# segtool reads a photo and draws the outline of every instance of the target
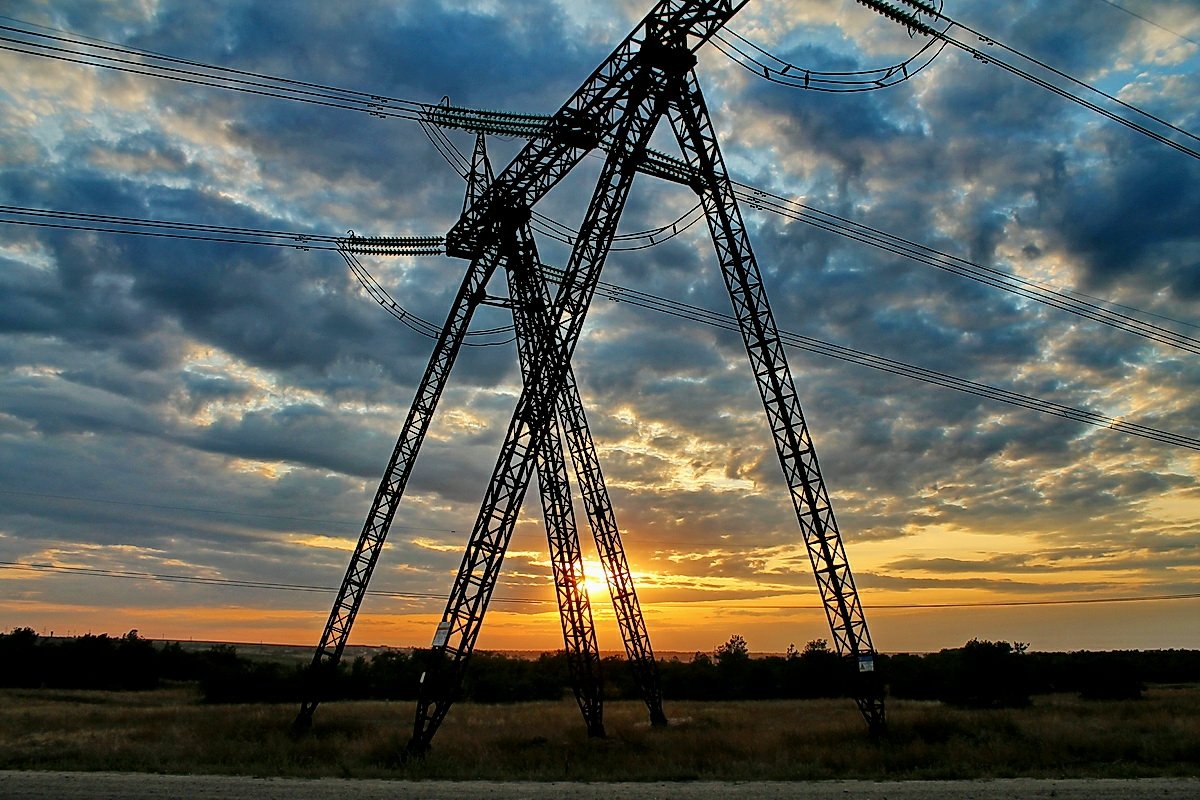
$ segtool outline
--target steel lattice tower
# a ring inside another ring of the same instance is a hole
[[[470,261],[374,500],[313,661],[309,691],[296,724],[307,727],[320,698],[320,686],[341,655],[422,442],[474,312],[481,303],[499,303],[513,309],[523,386],[433,643],[433,661],[423,677],[409,753],[424,753],[454,700],[479,633],[530,479],[537,473],[568,659],[575,691],[589,734],[602,735],[599,664],[566,466],[568,451],[605,571],[629,659],[654,723],[665,724],[654,658],[570,362],[635,174],[655,159],[646,147],[657,126],[666,117],[688,166],[686,182],[700,198],[838,652],[859,665],[856,701],[873,734],[885,728],[882,687],[874,670],[874,648],[779,334],[694,68],[697,50],[745,5],[745,0],[661,0],[500,174],[493,177],[480,136],[475,150],[463,214],[446,237],[448,254]],[[606,158],[557,291],[550,293],[528,224],[534,205],[588,154],[600,148]],[[497,269],[507,274],[508,300],[489,298],[487,287]]]

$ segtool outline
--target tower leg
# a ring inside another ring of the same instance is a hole
[[[626,146],[615,149],[606,160],[553,308],[554,328],[535,337],[535,358],[531,360],[529,379],[520,396],[435,639],[436,662],[422,686],[409,753],[424,753],[451,705],[473,648],[507,548],[538,452],[548,428],[564,380],[562,371],[554,366],[569,363],[635,173],[634,164],[640,158],[664,109],[659,76],[647,71],[631,82],[627,105],[614,136]]]
[[[575,697],[582,713],[589,737],[603,737],[601,662],[584,574],[583,562],[558,421],[552,413],[546,435],[537,455],[537,473],[564,641],[565,652]],[[544,298],[534,285],[533,265],[537,263],[536,249],[529,227],[522,227],[507,263],[520,362],[526,383],[532,380],[531,364],[535,355],[537,330],[548,330],[548,297]]]
[[[882,732],[885,725],[883,695],[874,668],[875,653],[840,534],[763,284],[695,73],[689,71],[686,90],[673,101],[668,113],[684,156],[700,177],[698,192],[768,420],[838,653],[856,662],[861,677],[857,701],[872,733]]]
[[[552,421],[545,444],[538,453],[537,464],[541,500],[564,640],[564,650],[575,696],[590,736],[603,736],[601,664],[589,599],[583,577],[583,562],[560,434],[557,424]],[[531,380],[530,365],[537,352],[535,331],[548,328],[548,322],[539,318],[540,329],[533,328],[530,316],[539,313],[545,317],[550,302],[548,298],[539,306],[540,295],[529,290],[532,266],[538,263],[536,245],[528,225],[521,225],[507,244],[504,252],[512,300],[508,305],[512,310],[523,380]],[[478,134],[468,174],[464,213],[480,200],[494,180],[484,134]]]
[[[483,251],[467,270],[433,351],[379,486],[310,665],[305,697],[293,726],[296,731],[306,730],[340,659],[421,446],[479,300],[498,263],[498,248],[494,245]]]
[[[629,664],[654,726],[666,726],[667,720],[663,708],[657,665],[614,513],[572,368],[569,364],[564,367],[564,382],[558,405],[558,411],[571,455],[584,505],[602,565]],[[534,261],[531,265],[536,275],[536,283],[545,304],[549,305],[549,292],[539,263]]]

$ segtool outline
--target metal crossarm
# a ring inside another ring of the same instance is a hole
[[[614,131],[630,106],[630,91],[647,67],[671,69],[695,64],[694,52],[715,33],[746,3],[721,0],[664,0],[656,6],[535,135],[487,191],[461,218],[447,235],[448,254],[471,259],[481,245],[490,216],[514,203],[530,208],[592,150],[597,148],[604,133]],[[619,136],[613,136],[612,147],[619,148],[628,143]]]

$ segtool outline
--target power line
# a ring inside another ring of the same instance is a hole
[[[1200,141],[1200,137],[1157,116],[1121,100],[1048,64],[989,37],[944,15],[924,0],[899,0],[932,17],[950,23],[945,31],[940,31],[919,20],[915,13],[908,13],[882,0],[855,0],[861,4],[896,22],[906,26],[909,30],[942,40],[962,50],[983,63],[992,64],[1014,75],[1189,156],[1200,160],[1200,152],[1182,143],[1066,90],[995,56],[992,51],[984,51],[949,35],[948,31],[956,27],[975,36],[986,46],[999,48],[1077,86],[1102,97],[1118,106],[1159,124],[1190,139]]]
[[[947,43],[943,40],[932,39],[906,60],[890,66],[866,70],[844,71],[822,71],[801,67],[779,57],[728,27],[714,36],[713,46],[728,58],[759,77],[776,84],[812,91],[832,93],[860,93],[890,87],[908,80],[930,65],[944,49]],[[943,7],[943,0],[938,0],[938,11]]]
[[[624,252],[641,250],[656,246],[675,238],[691,228],[704,218],[702,206],[698,202],[671,222],[652,229],[618,234],[613,237],[613,245],[609,248],[611,252]],[[469,158],[448,138],[435,119],[422,119],[419,124],[433,146],[446,162],[460,177],[467,179],[470,171]],[[531,208],[531,227],[537,232],[572,247],[579,237],[579,231]]]
[[[301,250],[336,250],[339,242],[347,238],[314,233],[283,231],[184,222],[162,221],[120,216],[55,210],[0,204],[0,214],[17,219],[0,219],[0,224],[18,224],[26,226],[124,234],[290,248]]]
[[[1190,593],[1166,594],[1143,596],[1130,596],[1099,598],[1077,598],[1052,600],[1002,601],[985,601],[969,603],[890,604],[873,605],[872,608],[887,609],[919,609],[964,608],[1080,605],[1141,602],[1200,599],[1200,592]]]
[[[394,299],[358,260],[353,253],[392,255],[439,255],[444,253],[444,239],[440,237],[354,237],[353,232],[347,237],[179,222],[166,222],[118,216],[56,211],[15,206],[0,205],[0,223],[88,232],[120,233],[128,235],[277,247],[301,250],[330,250],[339,252],[364,290],[393,316],[417,333],[436,338],[440,330],[436,325],[405,309]],[[468,337],[479,337],[507,329],[469,332]],[[464,342],[470,346],[488,346],[507,343],[503,342]],[[17,219],[4,219],[4,214]]]
[[[1115,310],[1119,308],[1174,322],[1180,321],[1076,292],[1068,292],[954,255],[755,187],[735,182],[734,192],[739,201],[753,208],[783,216],[949,273],[1015,294],[1029,300],[1159,343],[1200,354],[1200,340]],[[434,118],[437,124],[475,132],[537,137],[548,118],[534,125],[528,117],[517,126],[506,121],[494,122],[491,113],[439,106]],[[677,158],[653,151],[639,167],[649,174],[687,185],[691,182],[690,168]],[[452,152],[458,149],[446,139],[446,145]],[[466,159],[457,153],[446,158]],[[1187,322],[1179,322],[1189,327],[1200,327]]]
[[[8,46],[0,45],[0,49],[91,66],[98,66],[131,73],[362,112],[383,118],[398,118],[418,121],[435,106],[383,95],[273,76],[262,73],[217,66],[92,39],[58,29],[65,37],[9,26],[0,26],[0,30],[30,38],[0,37]],[[986,56],[983,52],[948,35],[949,28],[958,27],[990,45],[994,45],[1123,107],[1200,142],[1200,137],[1121,100],[952,19],[928,2],[906,2],[923,13],[947,23],[946,32],[937,30],[877,0],[857,0],[863,5],[947,44],[952,44],[986,63],[991,62],[1012,73],[1199,159],[1200,154],[1048,83],[1009,64]],[[773,71],[782,77],[793,70],[812,75],[848,76],[873,74],[879,70],[838,73],[814,73],[779,59],[738,34],[732,34],[779,64],[777,70],[760,63],[769,79]],[[885,75],[904,74],[908,61],[882,70]],[[34,23],[2,17],[31,27]],[[72,49],[68,46],[88,48],[100,52]],[[1128,13],[1133,13],[1114,3],[1103,0]],[[735,47],[724,39],[726,47]]]
[[[929,66],[944,49],[945,44],[932,40],[916,54],[908,60],[889,67],[859,72],[820,72],[796,66],[774,55],[731,30],[730,38],[718,33],[712,40],[714,48],[732,61],[758,77],[779,85],[811,91],[830,93],[861,93],[895,86],[912,78]],[[774,63],[765,62],[746,49],[758,50]],[[934,51],[918,63],[913,64],[930,50]]]
[[[1138,19],[1175,36],[1181,39],[1200,46],[1200,42],[1170,28],[1166,27],[1151,19],[1127,8],[1111,0],[1099,0],[1110,6]]]
[[[0,489],[0,494],[52,500],[199,513],[278,521],[306,522],[342,528],[361,527],[352,521],[233,511],[203,507],[172,505],[53,493]],[[666,539],[637,536],[632,539],[626,538],[627,543],[632,541],[638,544],[669,545],[702,545],[712,549],[728,550],[728,541],[706,543],[691,539]],[[443,534],[459,534],[457,529],[426,527],[392,524],[391,529]]]
[[[1083,300],[1034,281],[927,246],[914,241],[748,185],[735,182],[735,195],[750,207],[802,222],[817,228],[994,288],[999,289],[1038,303],[1158,343],[1200,355],[1200,340],[1141,319],[1105,307],[1101,302]]]
[[[64,573],[77,576],[111,578],[116,579],[217,586],[228,588],[241,588],[325,594],[337,592],[337,587],[264,581],[219,578],[203,576],[157,573],[36,563],[0,561],[0,569],[23,571]],[[404,599],[445,599],[441,594],[425,592],[405,592],[370,590],[371,595]],[[492,601],[513,604],[547,605],[552,602],[533,598],[498,598]]]
[[[1200,439],[1049,401],[899,361],[797,334],[785,330],[780,332],[784,345],[847,362],[1057,417],[1113,430],[1157,442],[1192,449],[1200,449]],[[614,302],[625,303],[730,331],[739,331],[738,325],[734,317],[697,306],[601,281],[598,285],[598,294]],[[337,247],[324,248],[339,250],[368,294],[386,311],[419,334],[432,337],[438,330],[434,324],[404,310],[353,256],[356,247],[369,252],[375,239],[365,237],[321,237],[338,243]],[[435,251],[439,248],[429,244],[439,237],[412,237],[414,241]],[[385,240],[401,250],[409,240],[401,237],[391,237]],[[475,335],[490,335],[507,332],[508,326],[471,333]],[[549,265],[542,266],[553,280],[561,276],[561,271]],[[141,236],[176,235],[151,230],[138,232]],[[136,231],[95,227],[103,232],[127,233]],[[122,217],[122,225],[131,226],[138,222],[132,218]],[[187,223],[169,223],[175,229],[185,227]],[[25,224],[18,221],[0,219],[0,223]],[[248,237],[256,234],[255,229],[243,229]],[[256,243],[239,239],[228,239],[238,243]],[[0,214],[13,207],[0,206]],[[487,344],[503,344],[507,342],[491,342]],[[276,237],[293,235],[280,233]]]
[[[349,520],[339,520],[237,511],[202,507],[151,503],[140,501],[123,500],[20,490],[0,489],[0,494],[50,500],[75,502],[209,514],[276,521],[308,522],[335,527],[348,528],[352,526],[357,529],[360,525]],[[458,529],[451,529],[392,524],[390,529],[443,534],[458,534]],[[695,539],[682,540],[674,539],[646,538],[638,535],[633,541],[639,544],[681,544],[694,545],[698,543]],[[711,545],[715,547],[728,542],[718,542]]]
[[[936,249],[775,194],[735,182],[735,195],[750,207],[788,218],[926,265],[1161,344],[1200,354],[1200,340],[1101,305],[1112,302],[1081,294],[1086,300],[1020,277]],[[0,224],[17,224],[36,227],[278,247],[300,250],[337,250],[345,244],[354,253],[392,255],[437,255],[445,251],[441,237],[347,237],[178,222],[165,222],[114,216],[0,205],[0,213],[17,219],[0,218]],[[1139,309],[1119,306],[1141,314],[1163,317]],[[1165,318],[1179,324],[1197,328],[1193,323]],[[427,329],[438,330],[434,324],[423,320]],[[683,231],[677,230],[657,244]],[[394,299],[379,301],[385,306]],[[698,216],[686,225],[695,225]],[[352,267],[357,278],[361,273]]]
[[[0,561],[0,569],[67,573],[71,574],[141,580],[219,585],[244,588],[275,589],[310,592],[333,592],[332,587],[172,574],[168,574],[10,561]],[[908,609],[1062,605],[1192,599],[1200,598],[1200,592],[1129,597],[1072,599],[1049,601],[986,601],[951,603],[905,604],[879,604],[872,607],[883,609]],[[273,520],[305,521],[337,526],[348,526],[349,522],[311,518],[238,512],[187,506],[181,506],[0,489],[0,494],[125,506],[205,513]],[[795,605],[738,604],[738,608],[752,608],[758,610],[804,610],[815,607]],[[442,599],[441,595],[413,592],[372,592],[384,596],[420,599]],[[666,540],[635,537],[634,542],[641,544],[697,544],[694,540]],[[455,534],[457,530],[394,525],[397,529]],[[662,601],[655,605],[689,605],[718,601],[692,600],[688,601]],[[504,602],[550,603],[536,598],[514,598]],[[713,543],[714,549],[728,542]]]
[[[1188,593],[1090,598],[1069,598],[1050,600],[1010,600],[962,602],[918,603],[897,604],[873,603],[868,608],[875,610],[967,609],[978,608],[1061,606],[1185,600],[1200,599],[1200,592]],[[719,602],[729,609],[796,611],[811,610],[811,606],[796,604],[780,604],[738,603],[727,600],[699,600],[658,603],[650,605],[677,605]]]
[[[829,357],[1007,404],[1091,425],[1110,429],[1149,440],[1195,450],[1200,448],[1200,439],[1152,428],[1118,418],[1083,410],[961,378],[812,338],[781,330],[779,335],[785,346],[804,350]],[[646,308],[731,331],[739,331],[735,318],[695,306],[601,282],[596,292],[608,299]],[[552,277],[556,270],[550,267],[543,267]]]
[[[363,92],[208,64],[134,49],[120,45],[96,44],[82,40],[75,35],[57,36],[0,24],[0,29],[24,38],[0,34],[0,49],[69,63],[110,69],[127,73],[170,80],[183,83],[237,91],[253,95],[292,100],[332,108],[362,112],[381,118],[417,120],[432,107],[427,104]]]
[[[269,520],[314,523],[337,527],[358,527],[358,523],[352,523],[347,520],[333,520],[317,518],[244,512],[204,507],[161,504],[138,501],[120,500],[8,489],[0,489],[0,494],[35,498],[123,506],[172,511],[178,511]],[[421,532],[444,533],[458,533],[453,529],[396,525],[391,528]]]
[[[738,198],[756,208],[790,218],[845,237],[990,286],[1018,294],[1039,303],[1164,344],[1200,354],[1200,341],[1022,278],[917,243],[744,184],[734,186]],[[251,84],[311,87],[353,103],[336,107],[419,121],[440,153],[462,174],[464,158],[442,133],[438,142],[432,131],[436,125],[526,137],[539,135],[549,118],[532,115],[477,111],[440,105],[433,105],[216,66],[114,46],[105,49],[195,66],[230,78],[204,84],[219,88],[242,90],[243,75],[260,79]],[[682,221],[698,209],[694,208],[671,225],[626,236],[646,238],[645,243],[623,246],[623,249],[641,249],[672,238],[696,223],[702,216],[697,213],[681,226]],[[687,166],[668,155],[653,153],[654,173],[687,183]],[[538,214],[539,230],[567,244],[573,243],[575,231]],[[307,89],[296,94],[273,94],[283,99],[313,102]],[[384,114],[377,109],[380,104],[412,110],[413,114]],[[217,235],[180,234],[174,237],[229,241]],[[308,245],[301,242],[296,249],[335,249],[327,244]],[[10,30],[30,36],[46,35],[0,25],[0,30]],[[72,227],[89,231],[88,226],[44,223],[45,227]],[[78,61],[89,65],[122,69],[110,63]],[[87,44],[64,37],[47,37],[64,43]],[[140,73],[154,77],[173,78],[172,74]],[[293,246],[282,242],[253,242],[278,246]],[[34,55],[47,55],[39,50],[19,51]],[[669,236],[654,239],[669,229]],[[547,231],[547,223],[557,231]]]
[[[951,254],[761,189],[735,182],[734,193],[738,200],[753,208],[782,216],[968,279],[1113,328],[1200,355],[1200,340],[1110,308],[1106,305],[1164,319],[1194,328],[1198,326],[1076,292],[1071,293]],[[438,132],[441,142],[437,147],[445,160],[462,175],[466,157],[443,133]],[[696,206],[671,225],[672,234],[655,242],[652,231],[635,235],[648,235],[652,246],[682,233],[703,217],[698,213],[680,229],[679,224],[688,216],[700,209]],[[567,233],[566,237],[550,235],[567,244],[573,244],[575,231],[560,225]],[[422,126],[433,141],[432,125],[423,121]],[[663,161],[675,161],[672,157],[661,154],[655,157]],[[643,249],[635,246],[623,249]]]
[[[388,313],[415,333],[435,340],[439,338],[441,329],[433,323],[407,310],[397,302],[356,257],[354,249],[356,245],[355,240],[349,240],[337,249],[343,259],[364,290]],[[514,330],[512,324],[478,331],[469,331],[465,334],[468,339],[475,337],[509,333]],[[482,342],[464,341],[465,346],[483,347],[502,346],[515,341],[515,335],[504,339]]]
[[[24,562],[0,561],[0,569],[114,579],[216,586],[220,587],[308,593],[334,593],[337,588],[317,585],[221,578],[170,573],[160,573]],[[872,609],[905,610],[989,608],[994,607],[1035,607],[1171,601],[1200,599],[1200,592],[1187,593],[1091,598],[1068,598],[1048,600],[1030,600],[888,604],[871,604]],[[818,606],[793,604],[741,603],[727,599],[701,598],[689,600],[642,602],[649,607],[692,607],[719,602],[725,610],[766,610],[803,611],[816,610]],[[428,599],[443,600],[443,595],[429,592],[405,592],[369,590],[370,595],[393,598],[424,600]],[[534,598],[494,598],[492,602],[520,605],[554,606],[553,600]]]

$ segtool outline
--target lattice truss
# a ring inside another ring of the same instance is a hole
[[[462,216],[446,236],[447,254],[470,261],[369,512],[313,660],[308,690],[296,726],[308,728],[326,682],[341,656],[437,404],[477,307],[488,302],[512,308],[523,385],[433,642],[432,663],[422,679],[409,753],[424,753],[453,702],[481,628],[530,480],[537,475],[567,656],[576,697],[589,735],[603,736],[600,664],[567,469],[568,455],[609,588],[626,653],[653,724],[666,725],[654,655],[570,362],[635,175],[643,171],[689,186],[699,197],[755,378],[837,651],[858,666],[856,701],[872,733],[882,731],[885,723],[882,687],[874,668],[874,649],[842,541],[759,270],[695,71],[696,54],[746,3],[727,0],[661,0],[499,174],[493,175],[481,134],[476,142]],[[569,259],[553,290],[540,262],[529,222],[535,205],[589,153],[602,151],[604,163]],[[672,130],[688,168],[663,170],[647,143],[664,117]],[[497,271],[507,277],[508,297],[499,301],[487,292]],[[386,252],[361,239],[345,245],[361,252]]]

